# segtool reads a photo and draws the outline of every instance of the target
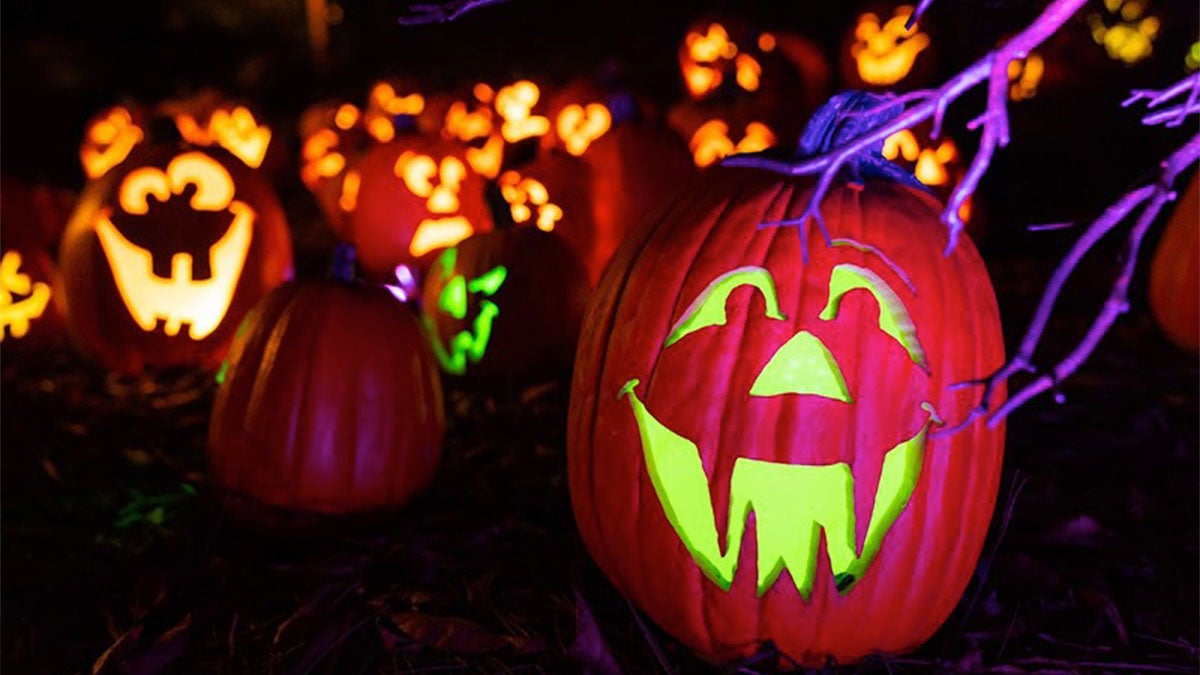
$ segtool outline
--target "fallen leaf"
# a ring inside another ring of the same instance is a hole
[[[484,654],[510,647],[516,648],[520,651],[527,647],[529,638],[516,638],[498,634],[476,623],[456,617],[443,617],[418,613],[396,612],[388,615],[396,627],[414,639],[428,646],[442,651],[459,654]]]
[[[575,640],[565,653],[580,664],[587,675],[618,675],[622,672],[603,637],[592,613],[581,593],[576,589],[574,593],[576,602],[577,618],[577,632]]]

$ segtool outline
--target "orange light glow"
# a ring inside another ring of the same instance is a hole
[[[495,91],[488,84],[480,82],[476,84],[473,88],[472,92],[477,100],[483,103],[491,103],[495,95]]]
[[[888,136],[885,140],[882,152],[883,157],[890,161],[902,156],[906,161],[915,162],[920,154],[920,145],[911,130],[904,129]]]
[[[484,108],[469,112],[466,102],[456,101],[448,109],[444,120],[443,135],[449,138],[467,142],[475,139],[489,136],[493,129],[491,110]]]
[[[503,138],[498,135],[492,135],[482,148],[469,147],[466,151],[466,158],[468,163],[474,171],[485,178],[491,179],[496,177],[502,164],[504,144]]]
[[[336,126],[343,131],[351,129],[358,121],[360,117],[360,111],[356,106],[350,103],[344,103],[336,110],[334,121]]]
[[[42,316],[51,298],[51,290],[49,285],[43,282],[33,282],[29,276],[21,272],[22,256],[18,251],[6,251],[0,259],[0,343],[4,339],[6,331],[14,339],[25,337],[32,321]],[[16,296],[25,296],[19,300]]]
[[[777,142],[774,134],[765,124],[753,122],[746,126],[744,137],[736,145],[729,136],[729,126],[723,121],[715,119],[706,122],[695,131],[689,144],[695,162],[698,167],[704,168],[731,154],[757,152],[773,146]]]
[[[354,211],[357,205],[357,200],[361,179],[360,173],[356,170],[352,170],[347,172],[343,179],[342,190],[338,200],[339,206],[343,211],[348,213]]]
[[[395,128],[390,118],[380,115],[370,116],[370,118],[367,123],[367,132],[374,138],[381,143],[386,143],[391,141],[395,136]]]
[[[270,127],[258,125],[252,113],[246,107],[238,106],[229,111],[221,109],[214,111],[209,121],[209,131],[217,143],[240,159],[250,168],[258,168],[265,157],[271,137]]]
[[[397,160],[394,166],[394,174],[403,180],[410,192],[419,197],[428,197],[427,208],[431,213],[442,214],[453,213],[459,209],[458,191],[467,175],[466,166],[457,157],[447,157],[442,160],[440,166],[429,156],[416,154],[410,151],[404,151]],[[431,182],[435,175],[440,179],[436,186]]]
[[[1110,57],[1128,64],[1136,63],[1150,56],[1153,49],[1153,43],[1160,31],[1161,23],[1157,16],[1146,16],[1147,0],[1104,0],[1105,6],[1109,13],[1117,17],[1116,23],[1110,27],[1100,14],[1094,12],[1088,15],[1087,22],[1094,40],[1098,44],[1103,46]]]
[[[689,92],[693,98],[701,98],[706,94],[719,88],[723,80],[723,74],[715,68],[691,62],[684,62],[681,67],[685,83]]]
[[[513,221],[518,224],[527,222],[534,217],[534,211],[536,207],[536,226],[543,231],[552,231],[563,215],[561,207],[550,202],[550,196],[544,184],[532,177],[522,177],[517,171],[508,171],[500,176],[499,183],[502,195],[509,204]]]
[[[556,121],[556,131],[570,155],[579,156],[585,152],[592,142],[599,138],[610,129],[612,121],[611,115],[606,106],[598,103],[590,103],[585,107],[575,104],[566,105],[560,113]]]
[[[737,46],[730,41],[728,33],[720,23],[711,23],[704,35],[693,32],[688,34],[685,39],[688,53],[694,61],[702,63],[711,63],[721,59],[733,59],[738,53]]]
[[[133,123],[132,116],[128,110],[122,107],[113,107],[106,116],[92,124],[85,136],[85,140],[80,151],[81,164],[88,178],[97,178],[124,160],[135,146],[144,138],[143,130]]]
[[[334,177],[340,173],[345,167],[345,157],[340,153],[334,150],[339,144],[337,133],[329,129],[322,129],[306,139],[302,148],[302,157],[305,163],[301,170],[302,182],[312,190],[322,179]]]
[[[389,115],[418,115],[424,110],[425,102],[424,97],[419,93],[414,93],[404,96],[398,96],[393,86],[385,82],[380,82],[373,87],[369,96],[371,107],[383,111]]]
[[[461,215],[448,218],[436,219],[428,219],[421,221],[410,243],[409,251],[414,256],[420,256],[433,250],[455,245],[472,234],[473,228],[467,219]]]
[[[256,214],[249,205],[234,199],[234,184],[228,172],[214,160],[198,151],[174,157],[164,172],[154,167],[143,167],[129,174],[119,188],[119,204],[129,213],[137,215],[148,213],[147,197],[152,195],[161,201],[185,194],[189,185],[195,188],[189,203],[195,211],[226,212],[232,215],[232,221],[225,233],[209,250],[211,277],[203,280],[193,279],[193,259],[189,253],[175,253],[171,261],[171,277],[164,279],[153,274],[153,254],[127,240],[111,221],[111,211],[104,211],[98,217],[95,230],[113,275],[119,293],[132,318],[146,332],[154,331],[159,320],[164,320],[164,332],[171,336],[178,335],[184,323],[189,324],[188,337],[199,341],[213,332],[225,316],[239,280],[251,242]],[[169,190],[165,196],[161,193],[164,186]]]
[[[944,186],[949,184],[950,178],[946,165],[957,159],[958,155],[956,147],[952,140],[946,139],[936,149],[928,147],[922,150],[917,160],[914,174],[920,182],[932,186]]]
[[[1030,53],[1027,58],[1011,61],[1008,66],[1008,77],[1010,82],[1009,95],[1010,99],[1014,101],[1027,100],[1036,95],[1038,86],[1044,72],[1044,62],[1041,56],[1036,53]]]
[[[916,23],[910,29],[905,26],[914,9],[911,5],[901,5],[896,8],[891,18],[881,25],[879,17],[873,13],[860,14],[855,30],[856,41],[851,48],[851,56],[855,60],[859,77],[866,83],[876,85],[890,85],[898,82],[910,73],[919,54],[930,45],[929,36],[920,31]]]
[[[761,51],[767,53],[772,52],[776,46],[776,39],[774,35],[768,32],[763,32],[758,39],[758,46]]]
[[[508,143],[515,143],[528,138],[543,136],[551,130],[549,120],[543,116],[531,115],[532,107],[536,105],[540,97],[540,91],[536,84],[528,80],[522,80],[502,88],[497,92],[495,100],[495,109],[505,121],[500,131]]]
[[[758,89],[760,84],[761,68],[760,64],[754,58],[748,54],[739,54],[736,60],[736,80],[741,87],[748,92],[752,92]]]

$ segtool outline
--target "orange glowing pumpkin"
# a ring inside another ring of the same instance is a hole
[[[300,176],[303,183],[313,195],[323,215],[333,231],[343,238],[348,236],[345,227],[346,213],[354,209],[356,203],[358,174],[356,166],[371,142],[364,123],[365,116],[360,108],[349,102],[319,104],[306,111],[300,120],[301,148]]]
[[[909,90],[926,85],[933,74],[933,55],[932,38],[923,23],[919,22],[910,27],[905,27],[916,8],[911,4],[888,5],[879,3],[858,14],[843,47],[843,76],[846,86],[853,89],[898,90]]]

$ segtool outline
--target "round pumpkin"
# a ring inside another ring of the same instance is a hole
[[[532,227],[505,227],[486,233],[478,234],[442,252],[429,270],[422,292],[422,319],[436,356],[444,371],[452,375],[463,375],[478,383],[518,386],[569,375],[589,287],[584,270],[569,246],[559,237]]]
[[[194,150],[182,145],[137,147],[128,159],[87,186],[64,233],[59,260],[70,331],[80,349],[113,371],[135,373],[149,367],[188,365],[214,369],[222,360],[239,321],[261,296],[291,276],[292,258],[289,232],[273,188],[263,176],[221,149]]]
[[[383,287],[327,282],[289,283],[273,291],[248,315],[221,371],[209,432],[208,453],[216,483],[231,494],[290,511],[337,514],[385,509],[402,505],[431,482],[440,454],[444,422],[439,377],[415,315]]]
[[[830,242],[811,226],[805,259],[798,228],[759,226],[802,215],[814,181],[743,169],[717,168],[620,249],[604,276],[584,320],[567,419],[569,483],[576,521],[589,552],[616,587],[667,631],[708,660],[722,663],[753,654],[770,641],[789,664],[853,663],[869,653],[910,651],[931,635],[951,612],[971,576],[988,528],[1000,479],[1004,429],[976,422],[956,433],[939,437],[937,429],[963,421],[977,403],[978,390],[951,385],[985,376],[1004,362],[998,310],[985,267],[966,236],[948,257],[940,203],[921,191],[881,179],[833,187],[822,205]]]
[[[379,279],[391,278],[396,265],[411,265],[428,252],[456,244],[477,231],[490,229],[491,221],[483,198],[484,180],[472,170],[467,160],[467,148],[441,138],[417,135],[404,135],[391,142],[376,146],[367,152],[357,167],[360,177],[355,206],[347,215],[349,242],[356,246],[360,265],[369,276]]]
[[[1151,264],[1149,284],[1150,308],[1159,326],[1172,342],[1190,351],[1200,351],[1200,259],[1200,173],[1194,178],[1170,217]]]

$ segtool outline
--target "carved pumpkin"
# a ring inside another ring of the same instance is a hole
[[[63,335],[63,321],[56,298],[60,291],[53,262],[49,254],[43,249],[32,247],[5,248],[0,256],[0,344],[4,345],[5,353],[11,354],[14,347],[22,348],[47,345],[55,342]]]
[[[402,505],[431,481],[440,453],[444,422],[439,376],[413,313],[381,287],[356,287],[338,282],[289,283],[270,293],[248,316],[217,379],[223,380],[216,397],[209,432],[209,457],[217,484],[234,495],[289,510],[335,514],[385,509]]]
[[[358,162],[372,141],[366,130],[363,113],[356,105],[346,102],[337,104],[321,104],[306,111],[300,121],[301,147],[301,180],[313,195],[326,221],[339,237],[349,238],[345,224],[347,212],[355,210],[359,177]]]
[[[913,4],[881,5],[857,15],[843,51],[843,79],[849,89],[868,89],[909,90],[925,85],[933,73],[933,53],[931,36],[921,23],[905,27],[915,8]]]
[[[422,319],[437,358],[446,374],[465,376],[478,383],[518,386],[569,374],[589,287],[582,266],[569,247],[558,237],[534,227],[507,227],[476,235],[442,252],[430,269],[423,286]]]
[[[575,247],[587,269],[590,282],[594,285],[623,238],[648,214],[664,204],[694,173],[687,149],[668,128],[649,119],[629,93],[621,88],[578,81],[560,91],[549,104],[549,116],[554,122],[554,132],[542,139],[551,152],[563,152],[582,159],[590,168],[591,219],[596,230],[585,248]]]
[[[1149,284],[1149,296],[1152,313],[1165,334],[1176,344],[1192,351],[1200,351],[1200,259],[1200,174],[1193,179],[1168,221],[1151,265]]]
[[[191,365],[214,368],[223,357],[240,319],[261,296],[291,275],[291,244],[284,217],[270,183],[223,150],[192,150],[168,147],[139,148],[127,160],[87,187],[64,234],[59,258],[70,330],[79,347],[113,371],[138,372],[147,366]]]
[[[357,249],[359,263],[367,274],[376,278],[389,278],[397,265],[414,263],[427,253],[456,244],[476,232],[490,230],[491,222],[483,197],[484,180],[469,167],[464,146],[434,137],[407,135],[371,149],[358,164],[359,177],[354,208],[348,214],[348,239]]]
[[[913,129],[902,130],[886,138],[881,152],[884,158],[909,170],[919,182],[929,187],[939,199],[946,202],[965,174],[967,163],[952,138],[945,136],[934,142],[929,137],[930,124],[923,124]],[[978,240],[983,234],[983,217],[973,206],[976,195],[972,195],[962,206],[959,214],[971,235]]]
[[[585,320],[573,383],[568,422],[568,467],[573,507],[582,538],[599,566],[622,592],[667,631],[708,660],[721,663],[753,654],[769,640],[788,661],[811,667],[854,662],[872,651],[899,652],[915,648],[947,618],[971,576],[989,524],[1000,476],[1004,430],[976,423],[950,436],[936,436],[938,425],[965,420],[979,392],[951,385],[987,375],[1004,361],[998,310],[986,271],[972,244],[964,238],[947,258],[939,202],[918,190],[880,180],[832,188],[823,206],[832,246],[812,226],[804,261],[798,229],[759,225],[801,216],[812,180],[717,168],[621,249],[605,274]]]
[[[259,121],[248,105],[228,98],[216,89],[203,89],[190,97],[165,101],[158,106],[157,114],[172,118],[180,136],[188,143],[195,147],[219,147],[234,155],[250,168],[274,167],[281,162],[268,160],[269,153],[273,153],[271,128]]]

